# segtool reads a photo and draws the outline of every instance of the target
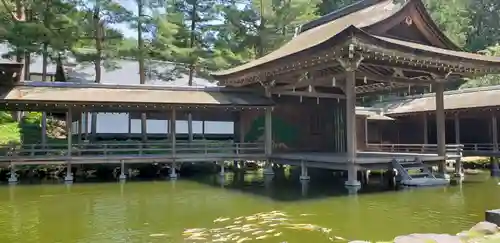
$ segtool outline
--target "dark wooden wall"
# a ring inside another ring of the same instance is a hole
[[[370,121],[368,128],[368,138],[370,143],[383,143],[406,144],[424,144],[424,133],[426,132],[429,144],[437,144],[436,127],[436,123],[434,114],[427,114],[427,131],[424,130],[424,114],[396,117],[396,121],[393,121],[391,127],[384,121]],[[464,144],[481,143],[492,143],[492,126],[491,119],[492,113],[489,111],[474,111],[476,112],[458,113],[460,128],[460,143]],[[454,114],[450,113],[446,117],[446,143],[451,144],[456,143]],[[497,129],[500,138],[500,112],[497,115]]]
[[[320,99],[318,104],[317,98],[302,98],[291,96],[275,97],[276,106],[273,111],[273,140],[277,143],[285,143],[289,151],[305,151],[328,152],[345,152],[345,102],[341,100],[331,99]],[[262,119],[265,114],[263,110],[246,110],[241,112],[241,127],[244,131],[243,134],[248,133],[251,129],[253,123],[258,118]]]

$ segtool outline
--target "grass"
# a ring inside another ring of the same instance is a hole
[[[21,141],[20,130],[19,125],[12,117],[8,112],[0,112],[0,145],[15,143],[20,143]]]

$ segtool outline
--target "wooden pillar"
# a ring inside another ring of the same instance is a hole
[[[172,163],[170,174],[170,178],[174,179],[177,178],[176,167],[176,109],[174,108],[172,108],[171,119],[171,123],[170,127],[171,129],[170,133],[171,139],[171,150],[173,162]]]
[[[147,114],[148,113],[145,112],[141,113],[141,138],[142,142],[146,142],[147,140]],[[144,132],[144,133],[142,132],[143,130]]]
[[[456,114],[455,112],[454,117],[454,126],[455,138],[455,142],[456,144],[460,144],[460,120],[457,112]]]
[[[367,148],[368,142],[368,118],[367,116],[364,120],[365,137],[364,139],[365,149]]]
[[[436,83],[434,86],[435,90],[436,116],[437,148],[438,156],[446,157],[445,126],[445,121],[444,98],[444,83]],[[438,165],[439,169],[439,173],[445,174],[446,162],[444,158]]]
[[[348,179],[345,184],[348,186],[360,186],[360,183],[357,179],[357,170],[355,164],[357,153],[357,147],[356,120],[356,111],[355,113],[356,106],[355,81],[355,71],[352,69],[346,69],[346,82],[345,86],[346,100],[346,113],[347,147],[347,157]]]
[[[85,136],[85,140],[89,140],[89,120],[90,114],[89,112],[85,112],[85,125],[84,130]]]
[[[67,182],[72,182],[73,178],[71,166],[72,152],[72,112],[71,108],[69,108],[66,114],[66,122],[67,142],[67,170],[66,175],[64,180]]]
[[[264,136],[265,140],[265,156],[267,161],[264,169],[263,172],[264,175],[274,175],[274,171],[273,171],[271,162],[270,157],[272,154],[273,145],[272,128],[272,107],[267,107],[265,110],[265,132]],[[271,98],[271,94],[269,88],[270,87],[267,87],[265,93],[265,94],[267,98]]]
[[[428,120],[426,112],[425,114],[424,112],[422,117],[423,119],[423,137],[424,141],[423,142],[424,144],[428,144],[429,143],[428,140]]]
[[[265,111],[265,151],[266,157],[270,156],[272,153],[272,147],[273,143],[272,138],[272,109],[271,107],[267,107]]]
[[[131,112],[128,112],[128,135],[129,139],[132,138],[132,116]]]
[[[45,147],[47,144],[47,114],[44,110],[44,112],[42,112],[41,129],[41,141],[42,147]]]
[[[495,113],[493,113],[491,117],[491,125],[492,139],[493,149],[496,153],[499,149],[498,146],[498,131],[497,118]]]
[[[460,132],[460,119],[458,113],[455,113],[454,116],[454,126],[455,138],[455,142],[457,145],[461,143]],[[461,157],[460,157],[455,160],[455,176],[458,177],[463,177],[464,173],[463,174],[463,169]]]
[[[492,113],[491,120],[492,141],[494,153],[499,151],[498,144],[498,131],[497,118],[495,113]],[[500,170],[497,158],[492,156],[491,161],[491,175],[494,176],[500,176]]]
[[[240,134],[239,135],[239,141],[240,143],[244,143],[245,141],[245,129],[244,118],[243,111],[240,111],[239,114],[239,118],[240,120],[239,125],[239,129],[238,129]]]
[[[171,137],[172,155],[175,156],[176,152],[176,112],[175,108],[173,108],[171,113],[171,117],[170,126],[171,132],[170,130]]]
[[[193,125],[192,112],[188,112],[188,118],[187,116],[188,120],[187,118],[188,124],[188,143],[192,143],[193,139],[194,139],[193,132]]]
[[[203,119],[202,124],[202,140],[205,140],[205,119]]]
[[[81,112],[79,112],[78,127],[77,126],[78,131],[77,129],[78,144],[81,144],[82,140],[82,136],[83,120],[83,113]]]

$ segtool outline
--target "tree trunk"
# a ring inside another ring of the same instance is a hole
[[[25,9],[23,5],[23,1],[21,0],[16,0],[15,4],[16,6],[16,16],[14,16],[18,19],[12,21],[24,21],[25,19]],[[21,47],[17,46],[16,55],[16,62],[21,63],[23,62],[23,58],[25,57],[24,53],[25,52],[21,50]],[[14,119],[18,122],[22,121],[21,120],[21,116],[22,112],[21,111],[17,111],[13,113],[13,115]],[[26,66],[24,66],[20,73],[21,81],[24,81],[24,79],[26,71]]]
[[[94,63],[95,65],[95,83],[100,83],[101,79],[101,69],[102,55],[103,27],[101,23],[100,14],[100,10],[99,1],[96,1],[96,4],[94,8],[93,17],[93,21],[95,30],[95,35],[96,55]],[[97,113],[92,111],[91,116],[91,140],[95,140],[97,133]]]
[[[47,75],[48,57],[48,43],[44,43],[43,45],[42,56],[42,80],[44,83],[47,79]],[[42,112],[41,129],[41,141],[42,147],[46,147],[47,141],[47,115],[45,111]],[[46,24],[45,18],[44,20],[44,24]]]
[[[195,35],[196,21],[197,1],[195,0],[193,3],[193,9],[191,14],[190,43],[190,49],[194,48],[195,44]],[[192,114],[190,111],[188,114],[188,141],[190,144],[193,140],[193,127]],[[191,63],[189,69],[189,74],[188,85],[191,86],[193,85],[193,81],[195,65],[195,61],[193,57],[191,57]]]
[[[144,53],[144,46],[142,34],[142,28],[143,6],[143,1],[141,0],[137,0],[138,12],[138,18],[137,22],[138,26],[137,30],[138,36],[138,54],[139,72],[140,84],[145,84],[146,80],[145,81],[145,76]],[[141,137],[143,143],[147,142],[147,114],[142,112],[141,117]]]

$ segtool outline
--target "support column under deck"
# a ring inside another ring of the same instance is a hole
[[[126,176],[125,171],[125,167],[124,160],[121,160],[120,163],[121,165],[119,179],[121,181],[125,181],[127,177]]]
[[[176,179],[177,178],[176,167],[176,122],[176,112],[175,108],[172,108],[170,124],[171,132],[170,130],[171,138],[171,152],[173,160],[171,167],[170,173],[169,177],[172,179]]]
[[[498,131],[497,118],[495,113],[493,113],[491,117],[492,135],[492,141],[494,153],[499,151],[498,142]],[[491,163],[491,175],[497,177],[495,176],[500,176],[500,170],[497,158],[492,158]]]
[[[270,157],[272,154],[273,143],[272,139],[272,108],[266,108],[265,113],[265,153],[267,161],[263,172],[266,175],[274,175],[274,171],[273,171],[270,159]]]
[[[355,70],[346,70],[346,83],[345,87],[346,101],[346,119],[347,141],[347,158],[348,179],[345,183],[346,186],[352,186],[357,187],[362,186],[360,182],[357,178],[357,169],[355,164],[357,155],[356,126],[356,115],[355,108],[356,104],[355,83]]]
[[[446,150],[445,129],[444,94],[444,83],[437,83],[434,85],[435,89],[435,93],[436,101],[435,99],[436,107],[436,124],[437,150],[438,156],[444,157],[443,161],[439,161],[438,168],[439,173],[444,175],[446,172]]]
[[[73,182],[74,178],[73,177],[71,164],[72,156],[72,112],[71,108],[67,110],[66,117],[66,121],[67,141],[67,170],[66,175],[64,179],[67,182]]]
[[[16,184],[18,181],[17,172],[16,174],[15,164],[11,162],[10,165],[10,175],[8,179],[8,183],[11,184]]]
[[[301,164],[301,171],[300,180],[309,180],[310,178],[308,174],[308,169],[304,161],[302,159]]]
[[[460,136],[460,119],[457,112],[454,115],[454,124],[455,138],[455,142],[457,145],[460,144],[461,139]],[[455,162],[455,176],[458,177],[462,177],[464,176],[463,169],[462,161],[461,156],[457,158]]]

